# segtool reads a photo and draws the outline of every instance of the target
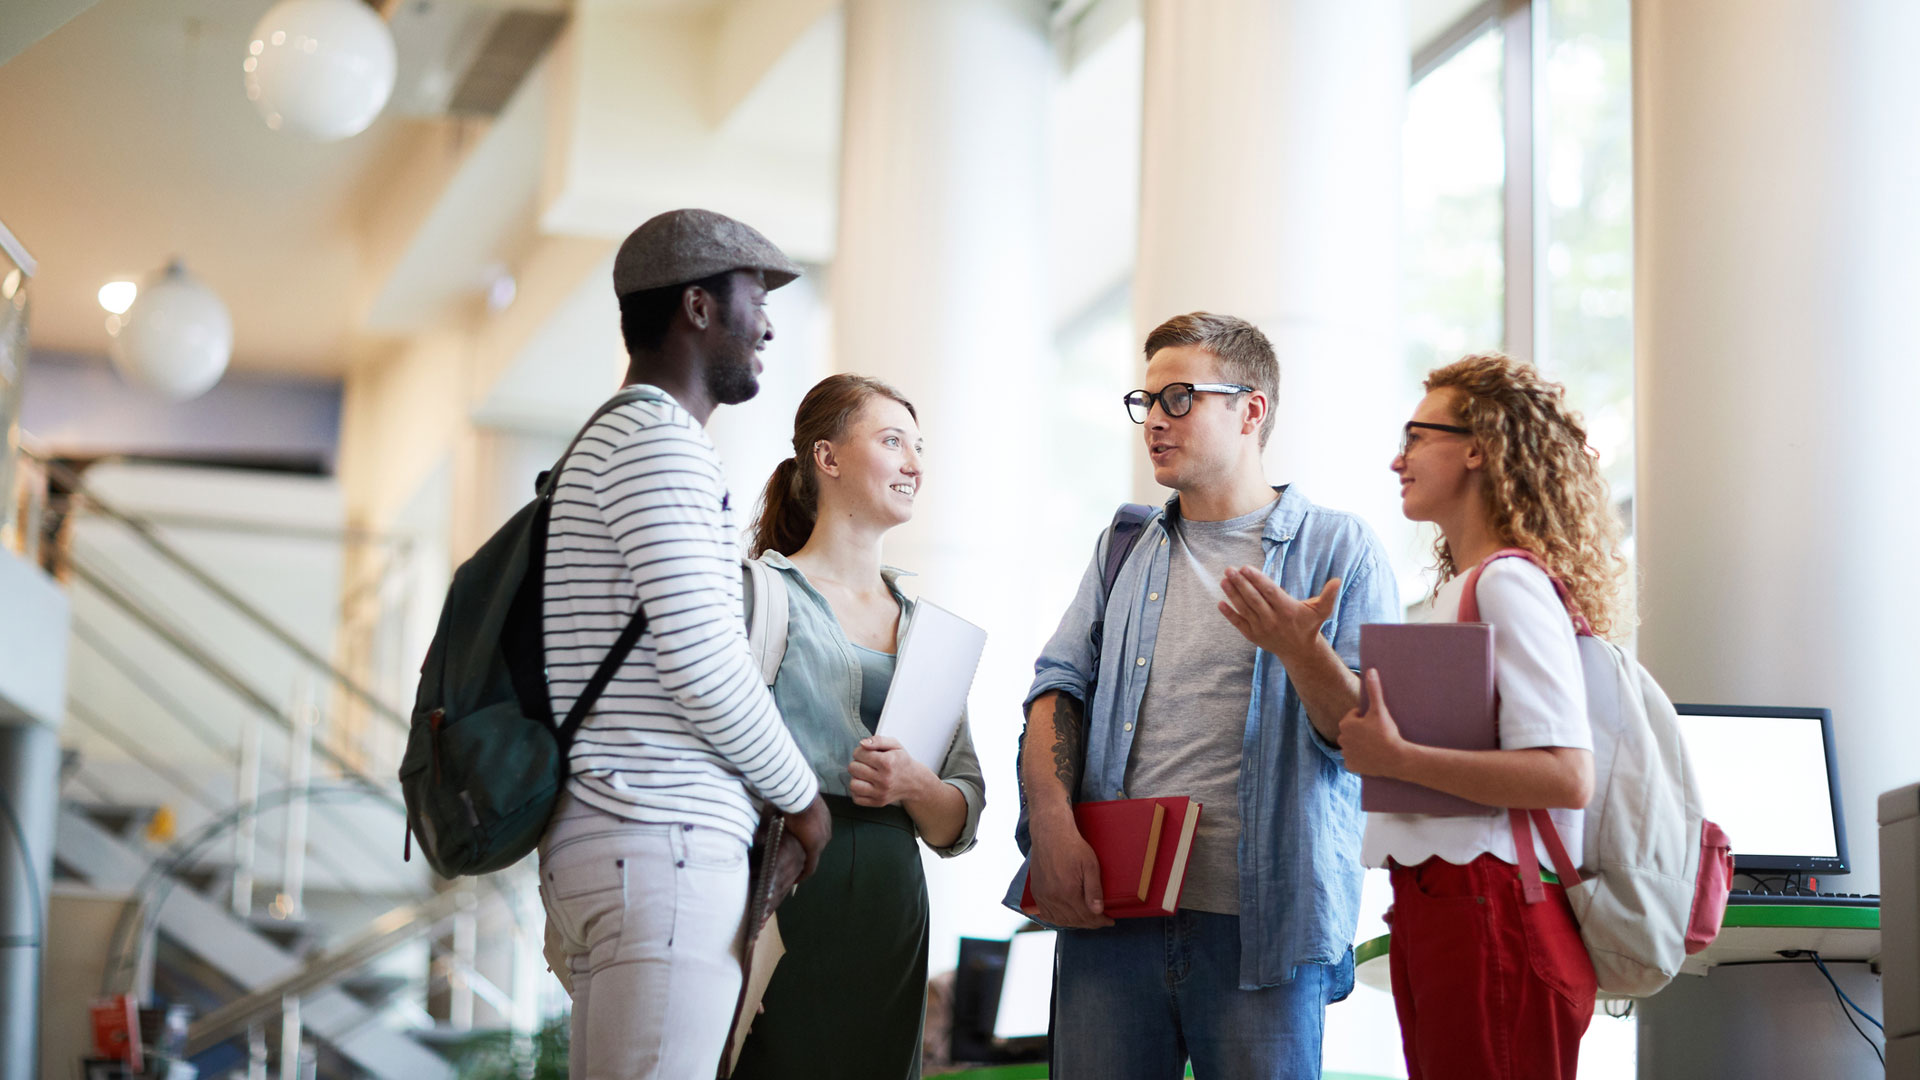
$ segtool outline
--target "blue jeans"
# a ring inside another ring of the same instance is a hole
[[[1254,990],[1238,989],[1241,949],[1239,917],[1184,910],[1170,917],[1121,920],[1112,927],[1096,930],[1062,930],[1058,937],[1059,975],[1054,1055],[1056,1080],[1176,1080],[1191,1058],[1195,1080],[1319,1080],[1325,1005],[1344,998],[1354,983],[1351,951],[1336,965],[1297,965],[1289,982]]]

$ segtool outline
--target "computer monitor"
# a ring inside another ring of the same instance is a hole
[[[1822,708],[1754,707],[1677,703],[1682,735],[1708,818],[1721,825],[1729,835],[1738,873],[1848,873],[1848,850],[1835,762],[1831,712]]]
[[[1009,943],[1001,991],[995,1014],[993,1032],[995,1039],[1016,1040],[1044,1037],[1048,1034],[1052,1002],[1054,956],[1056,933],[1048,929],[1015,934]]]
[[[1052,985],[1053,932],[1034,928],[1013,934],[1012,940],[961,938],[953,990],[949,1053],[952,1062],[1003,1064],[1046,1060]]]

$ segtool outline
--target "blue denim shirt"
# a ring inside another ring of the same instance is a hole
[[[1299,695],[1275,655],[1259,649],[1255,661],[1239,782],[1240,986],[1248,990],[1288,981],[1298,963],[1331,964],[1344,960],[1356,930],[1363,869],[1360,857],[1363,828],[1359,778],[1344,770],[1341,753],[1315,733]],[[1169,575],[1168,519],[1178,514],[1177,496],[1149,520],[1115,581],[1112,604],[1102,593],[1101,573],[1111,533],[1103,533],[1073,602],[1039,658],[1027,701],[1056,689],[1085,700],[1089,684],[1098,682],[1086,711],[1087,747],[1077,800],[1125,799],[1124,783],[1133,734],[1152,664],[1161,606]],[[1268,520],[1263,535],[1264,571],[1293,597],[1314,598],[1332,577],[1344,581],[1335,613],[1321,629],[1349,667],[1358,671],[1361,624],[1401,621],[1397,587],[1388,559],[1374,532],[1357,516],[1316,506],[1289,485]],[[1005,903],[1017,911],[1028,874],[1024,863],[1008,891]],[[1095,653],[1090,630],[1103,619],[1104,656]]]

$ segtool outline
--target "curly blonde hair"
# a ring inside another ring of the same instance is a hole
[[[1624,527],[1610,504],[1610,493],[1580,417],[1565,405],[1565,386],[1547,380],[1530,364],[1496,353],[1474,354],[1430,372],[1424,384],[1427,391],[1453,390],[1455,416],[1483,446],[1486,462],[1482,482],[1494,531],[1504,545],[1532,551],[1565,586],[1574,608],[1587,619],[1595,633],[1606,637],[1630,628],[1632,620],[1624,592],[1628,564],[1621,550]],[[1443,535],[1435,548],[1442,583],[1461,571]]]

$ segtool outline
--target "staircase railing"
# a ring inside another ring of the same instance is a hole
[[[398,709],[303,641],[287,626],[225,584],[160,533],[160,522],[178,526],[179,519],[147,517],[127,512],[93,490],[76,470],[49,456],[30,452],[22,462],[70,500],[67,514],[49,513],[50,529],[36,531],[42,561],[59,576],[83,588],[236,699],[252,719],[242,735],[268,724],[287,735],[296,759],[307,735],[259,682],[185,628],[174,613],[123,582],[99,552],[70,544],[74,505],[112,521],[224,610],[238,616],[392,731],[405,732],[409,723]],[[433,892],[396,909],[350,886],[354,876],[331,855],[316,847],[311,856],[362,903],[383,914],[274,984],[257,988],[207,1014],[193,1027],[190,1039],[195,1050],[223,1042],[280,1014],[297,1026],[297,1007],[283,1012],[288,1003],[327,987],[381,955],[431,932],[451,917],[459,924],[473,921],[475,901],[470,888]],[[74,638],[218,757],[231,758],[235,750],[158,678],[83,617],[75,618]],[[122,732],[87,701],[69,701],[70,715],[164,783],[220,819],[250,813],[245,782],[239,807],[227,805],[159,752]],[[450,980],[455,990],[454,1017],[471,1014],[470,998],[477,995],[518,1020],[525,1016],[520,1004],[477,973],[471,953],[473,933],[454,933],[457,955],[444,958],[426,978]],[[398,796],[393,775],[372,775],[351,754],[323,740],[313,740],[312,751],[344,779]],[[513,911],[517,937],[525,937],[512,884],[496,880],[489,887]],[[367,839],[383,858],[393,858],[399,838],[397,819],[395,835]],[[229,532],[234,523],[193,520],[187,527],[216,527]],[[340,533],[303,530],[306,539],[342,539]],[[247,753],[243,745],[239,756],[245,777]],[[290,834],[287,845],[307,846]],[[354,588],[378,591],[379,582]],[[236,866],[236,898],[242,873]],[[305,775],[289,780],[304,787]],[[330,811],[324,799],[315,809]]]
[[[89,510],[120,523],[149,550],[165,560],[228,607],[295,654],[331,682],[402,733],[410,727],[404,715],[301,640],[297,635],[212,575],[159,535],[156,525],[147,518],[123,512],[94,492],[77,472],[56,459],[25,451],[25,455],[37,461],[54,484],[84,499]]]

